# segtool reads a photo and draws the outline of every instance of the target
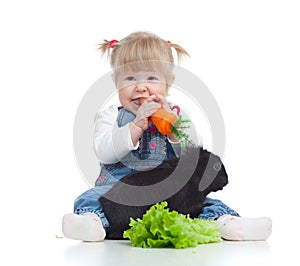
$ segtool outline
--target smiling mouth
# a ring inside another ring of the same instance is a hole
[[[141,100],[140,99],[142,98],[134,98],[136,99],[132,99],[131,102],[133,102],[135,105],[140,106],[141,104]]]
[[[147,97],[138,97],[131,100],[131,103],[132,101],[135,105],[140,106],[141,104],[141,99],[145,98]]]
[[[143,96],[145,97],[141,96],[143,97],[138,97],[131,100],[131,102],[133,102],[136,106],[140,106],[141,104],[141,99],[144,99],[148,97]],[[154,100],[154,101],[159,102],[158,100]]]

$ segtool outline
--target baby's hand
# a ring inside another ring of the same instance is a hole
[[[137,126],[144,130],[146,130],[149,126],[149,117],[153,114],[160,108],[161,108],[161,104],[158,102],[155,101],[159,99],[154,95],[152,95],[145,100],[138,109],[137,112],[136,117],[133,121],[135,124]]]
[[[168,102],[164,99],[162,95],[158,94],[156,95],[159,100],[159,104],[160,103],[162,108],[168,112],[172,113],[172,110],[171,110]]]

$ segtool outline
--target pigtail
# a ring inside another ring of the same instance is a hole
[[[103,41],[104,42],[98,45],[98,50],[101,52],[102,56],[105,56],[105,54],[108,59],[110,55],[110,41],[104,39]]]
[[[119,42],[118,40],[114,39],[110,41],[104,39],[103,42],[98,45],[98,49],[101,53],[103,57],[104,56],[108,59],[112,67],[115,68],[121,65],[125,65],[132,62],[141,61],[156,60],[169,62],[173,64],[174,62],[174,56],[176,57],[171,49],[173,47],[175,50],[178,58],[177,62],[180,62],[182,58],[186,56],[190,56],[186,50],[180,45],[171,43],[171,41],[166,41],[155,35],[147,32],[135,32],[126,37]]]
[[[184,48],[177,44],[170,43],[170,41],[168,41],[168,44],[175,49],[177,54],[178,60],[178,61],[182,61],[180,60],[185,56],[189,56],[190,58],[190,56],[186,50]]]

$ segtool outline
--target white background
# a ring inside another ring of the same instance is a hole
[[[291,226],[298,215],[297,200],[298,190],[295,183],[299,177],[299,129],[300,49],[299,28],[300,22],[298,1],[155,1],[27,1],[1,1],[0,8],[1,45],[0,54],[0,112],[1,134],[0,142],[1,170],[1,238],[12,244],[21,239],[36,241],[36,237],[53,238],[55,234],[61,235],[60,227],[62,214],[72,211],[73,200],[88,187],[78,170],[73,153],[73,122],[78,105],[87,89],[100,77],[110,70],[108,62],[102,58],[96,48],[103,39],[121,39],[135,30],[145,30],[153,32],[165,39],[182,45],[192,56],[181,64],[198,76],[209,88],[218,102],[224,118],[226,129],[226,150],[224,161],[231,182],[224,190],[212,196],[220,199],[246,217],[271,216],[274,223],[272,238],[292,239],[300,232]],[[12,246],[6,253],[15,256],[16,247]],[[17,250],[26,254],[26,245]]]

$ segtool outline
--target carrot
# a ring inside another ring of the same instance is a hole
[[[173,125],[175,124],[178,119],[178,118],[175,114],[167,112],[167,111],[162,108],[160,108],[157,112],[152,115],[151,118],[152,123],[156,126],[160,133],[164,135],[168,135],[173,133],[172,130]]]
[[[153,114],[150,118],[152,122],[156,127],[160,133],[164,135],[168,135],[173,134],[179,139],[181,146],[184,146],[186,141],[192,145],[193,147],[194,145],[187,134],[183,132],[183,129],[189,128],[190,127],[186,125],[186,123],[190,123],[190,120],[183,120],[181,116],[178,117],[178,116],[173,113],[167,112],[165,109],[161,108],[158,111]],[[141,104],[147,99],[145,98],[140,99],[141,103]]]

